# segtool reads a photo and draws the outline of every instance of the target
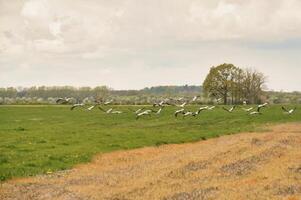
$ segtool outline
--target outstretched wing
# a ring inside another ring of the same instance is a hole
[[[286,112],[288,112],[288,110],[284,107],[282,105],[282,110]]]
[[[257,108],[257,112],[261,112],[259,111],[265,106],[258,106]]]
[[[222,107],[225,111],[229,112],[229,110],[227,108],[223,107]]]
[[[58,104],[66,101],[62,98],[58,98],[56,101],[57,105]]]
[[[101,107],[100,106],[98,107],[101,111],[106,112],[106,110],[105,110]]]

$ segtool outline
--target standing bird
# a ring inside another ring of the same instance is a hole
[[[236,105],[233,106],[229,109],[228,109],[224,107],[223,108],[224,110],[230,113],[232,113],[236,107]]]
[[[76,103],[78,104],[73,104],[70,109],[71,110],[75,109],[77,107],[82,107],[86,104],[80,103]]]
[[[282,105],[282,109],[285,113],[290,115],[294,113],[297,108],[296,107],[292,109],[289,110],[287,109],[283,106]]]

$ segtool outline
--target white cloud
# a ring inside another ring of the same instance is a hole
[[[103,68],[109,69],[110,73],[116,74],[120,72],[121,76],[128,71],[141,73],[146,72],[152,75],[141,75],[142,78],[136,81],[131,80],[130,87],[161,83],[184,82],[190,75],[184,76],[184,66],[196,70],[201,66],[207,70],[211,65],[220,62],[233,60],[241,64],[250,65],[255,62],[246,59],[255,53],[257,59],[265,63],[274,63],[272,53],[268,57],[268,61],[263,59],[245,44],[272,43],[301,38],[301,1],[297,0],[247,0],[152,0],[129,0],[121,1],[113,0],[109,1],[105,0],[20,0],[12,1],[0,0],[0,57],[1,69],[6,65],[18,67],[27,62],[26,70],[30,72],[31,68],[49,71],[46,67],[51,67],[52,71],[56,71],[58,66],[66,71],[72,68],[79,69],[82,65],[98,74],[99,70],[102,71],[99,76],[104,76]],[[111,84],[117,87],[126,85],[119,83],[112,77],[107,79],[106,84]],[[164,79],[160,72],[168,73],[169,68],[173,68],[172,76],[168,77],[169,81]],[[198,77],[192,74],[191,83],[198,83]],[[256,64],[263,69],[263,64],[257,62]],[[135,65],[135,71],[132,63],[141,62]],[[282,56],[289,56],[285,51]],[[57,81],[54,75],[53,84]],[[293,63],[301,63],[298,59]],[[13,70],[15,74],[20,72]]]
[[[175,41],[182,40],[198,41],[219,40],[253,40],[257,41],[268,40],[284,40],[301,36],[301,17],[299,13],[301,2],[297,0],[290,0],[260,1],[254,0],[246,1],[238,0],[176,1],[171,0],[165,1],[127,1],[121,2],[109,1],[91,1],[87,2],[82,0],[75,1],[65,0],[27,0],[23,5],[19,13],[12,13],[15,21],[1,22],[1,29],[5,31],[12,31],[24,39],[22,45],[30,45],[26,41],[45,40],[52,40],[58,37],[64,39],[66,48],[73,52],[89,53],[92,49],[96,50],[100,46],[126,48],[135,48],[146,45],[164,44],[166,39]],[[17,22],[24,25],[11,30],[11,23]],[[61,47],[58,47],[58,53],[61,53]]]
[[[27,0],[29,1],[25,2],[23,7],[21,11],[21,15],[26,17],[33,18],[48,18],[50,13],[50,9],[47,0]]]

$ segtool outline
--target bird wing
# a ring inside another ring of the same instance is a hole
[[[105,110],[101,107],[100,106],[98,107],[101,111],[106,112],[106,110]]]
[[[146,108],[143,107],[138,109],[134,112],[137,113],[138,113]]]
[[[229,112],[229,110],[227,108],[223,107],[222,107],[224,110]]]
[[[113,110],[113,108],[111,108],[107,110],[106,113],[111,113]]]
[[[283,106],[282,105],[282,110],[285,110],[283,111],[288,112],[288,110]]]
[[[162,108],[160,108],[156,113],[156,114],[160,114],[160,113],[162,110]]]
[[[180,107],[184,107],[187,103],[188,102],[184,102],[184,103],[180,105]]]
[[[175,113],[175,117],[177,117],[179,113],[183,113],[185,111],[183,110],[177,110]]]
[[[96,105],[93,105],[89,107],[88,110],[92,110],[95,106]]]
[[[56,103],[64,102],[65,100],[62,98],[58,98],[56,101]]]
[[[260,112],[260,109],[264,106],[260,106],[260,104],[257,108],[257,112]]]
[[[230,112],[234,111],[235,107],[236,109],[236,106],[232,106],[234,107],[231,107],[229,111],[232,111]]]
[[[113,102],[113,100],[108,100],[110,101],[107,101],[103,104],[106,105],[107,105]]]

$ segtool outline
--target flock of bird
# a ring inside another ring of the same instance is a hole
[[[182,97],[177,99],[173,99],[169,98],[153,104],[153,108],[147,108],[143,107],[135,110],[131,108],[128,109],[134,113],[137,119],[143,116],[149,116],[154,113],[154,114],[159,115],[163,110],[167,106],[174,106],[179,108],[174,112],[174,116],[177,117],[180,115],[184,118],[190,116],[196,117],[202,112],[206,110],[212,110],[218,107],[214,105],[210,106],[203,106],[194,111],[185,108],[191,103],[196,103],[200,96],[194,96],[190,101]],[[72,105],[70,109],[73,110],[76,108],[81,107],[86,109],[89,111],[97,107],[102,111],[107,114],[121,114],[124,112],[119,110],[115,110],[115,108],[110,108],[106,109],[109,105],[113,103],[113,100],[109,100],[104,102],[98,101],[86,108],[84,103],[77,103]],[[248,115],[262,115],[263,108],[267,107],[268,103],[259,104],[255,107],[246,107],[248,102],[244,101],[242,108]],[[57,104],[71,104],[71,98],[58,98],[56,101]],[[240,106],[234,105],[231,108],[222,107],[222,109],[229,113],[232,113]],[[294,113],[296,109],[296,107],[292,109],[288,109],[282,106],[282,109],[285,113],[290,115]],[[223,99],[219,98],[220,99],[216,99],[216,103],[218,103]],[[158,108],[157,110],[154,108]]]

